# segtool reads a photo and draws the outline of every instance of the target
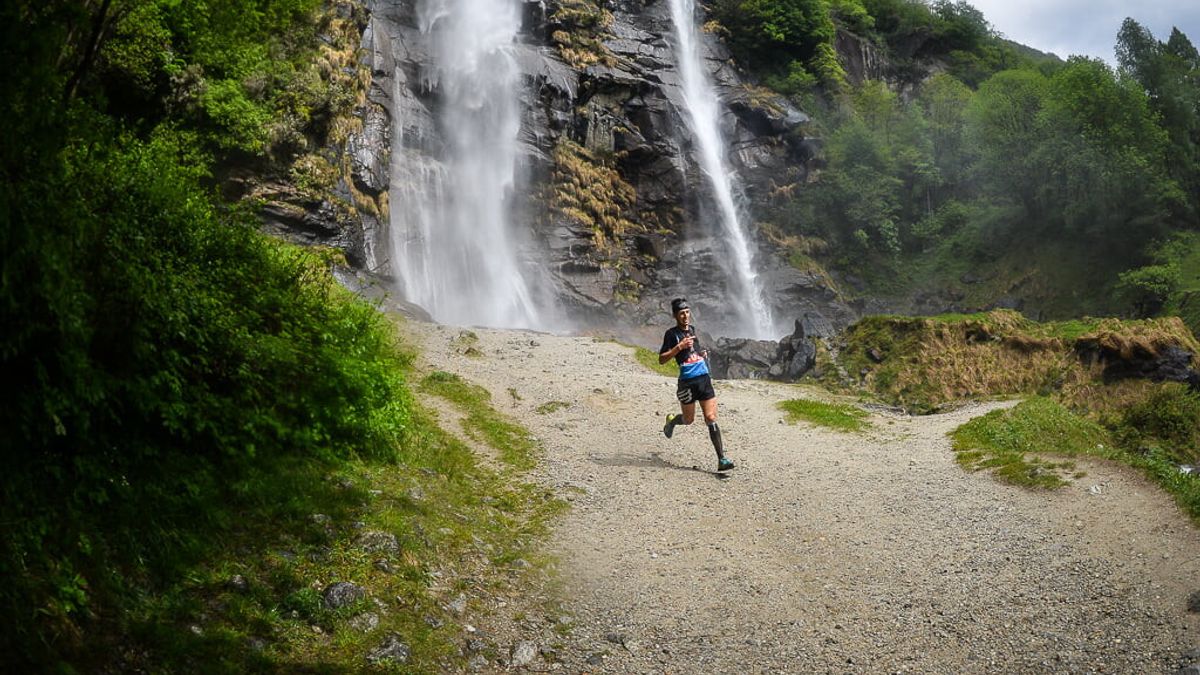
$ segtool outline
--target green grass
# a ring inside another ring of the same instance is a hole
[[[537,486],[481,467],[464,443],[438,428],[426,413],[417,410],[404,456],[398,463],[357,459],[342,463],[323,463],[311,460],[277,464],[250,478],[239,488],[254,497],[237,515],[236,524],[213,543],[204,562],[182,574],[178,583],[141,598],[126,620],[128,636],[88,645],[101,664],[118,648],[126,652],[121,668],[206,673],[285,672],[300,668],[308,672],[357,672],[368,669],[364,655],[394,632],[411,648],[411,659],[399,672],[442,672],[464,666],[458,649],[464,617],[452,614],[443,607],[462,591],[468,596],[468,613],[478,592],[515,592],[518,581],[507,574],[516,558],[541,564],[536,545],[565,503]],[[367,598],[340,610],[325,608],[320,592],[336,581],[349,581],[366,589]],[[367,551],[359,537],[366,531],[393,534],[399,549]],[[377,615],[380,625],[364,632],[351,624],[365,611]],[[229,584],[235,574],[247,581],[243,590]]]
[[[537,407],[535,410],[538,414],[551,414],[559,410],[567,408],[571,405],[569,402],[554,400],[545,403]]]
[[[1046,461],[1037,455],[1050,454],[1067,457],[1088,455],[1110,458],[1115,457],[1114,442],[1107,430],[1095,423],[1078,416],[1049,398],[1037,397],[1026,400],[1011,409],[994,411],[968,422],[951,433],[957,461],[970,470],[992,469],[997,477],[1006,482],[1030,487],[1051,488],[1066,484],[1060,473],[1074,469],[1073,465]]]
[[[847,432],[858,432],[869,428],[870,424],[865,420],[867,413],[860,408],[847,404],[834,404],[804,399],[792,399],[779,402],[777,407],[787,413],[787,421],[792,424],[802,421]]]
[[[678,376],[678,368],[673,359],[661,364],[659,362],[659,354],[649,349],[642,347],[634,347],[635,351],[635,360],[650,370],[658,374],[674,378]]]
[[[439,371],[435,371],[424,378],[420,385],[422,390],[441,397],[455,404],[465,413],[464,428],[475,439],[486,443],[498,451],[501,461],[518,470],[527,470],[534,466],[540,450],[538,442],[528,431],[493,409],[490,405],[490,393],[483,388],[465,381],[455,374]]]
[[[969,470],[992,469],[997,478],[1008,483],[1037,488],[1054,488],[1066,484],[1065,476],[1075,470],[1070,461],[1052,462],[1042,456],[1072,457],[1090,456],[1119,461],[1140,470],[1167,491],[1193,520],[1200,523],[1200,476],[1181,472],[1177,463],[1178,457],[1155,444],[1140,449],[1127,447],[1118,436],[1100,424],[1072,412],[1052,399],[1039,397],[1029,399],[1008,410],[997,410],[970,421],[950,434],[958,462]]]

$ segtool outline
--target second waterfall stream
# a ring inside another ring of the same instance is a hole
[[[754,252],[738,203],[738,192],[733,173],[727,160],[724,141],[720,131],[718,98],[702,62],[694,0],[670,0],[672,20],[674,25],[676,58],[682,81],[688,124],[699,150],[698,157],[701,168],[710,180],[718,213],[722,235],[729,252],[729,274],[735,296],[728,299],[732,308],[736,302],[743,336],[761,339],[775,339],[774,323],[755,267]]]

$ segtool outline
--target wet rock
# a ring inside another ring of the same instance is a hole
[[[250,587],[249,583],[244,576],[238,574],[233,576],[228,580],[227,585],[230,589],[239,593],[245,593],[249,591]]]
[[[583,326],[609,326],[615,318],[638,326],[662,321],[660,297],[693,296],[697,279],[711,279],[727,249],[722,237],[714,235],[708,216],[714,198],[698,162],[697,144],[684,132],[688,113],[672,43],[672,23],[666,2],[604,2],[613,19],[602,30],[604,46],[616,60],[572,68],[551,45],[555,3],[530,0],[521,3],[524,22],[511,54],[521,77],[523,118],[520,126],[518,163],[528,183],[514,186],[514,210],[548,217],[523,219],[534,224],[526,257],[547,273],[544,286],[571,319]],[[361,49],[373,75],[366,102],[357,112],[363,125],[339,151],[349,156],[352,178],[339,197],[380,196],[412,178],[408,160],[421,171],[441,172],[447,143],[442,106],[445,99],[435,76],[436,31],[420,31],[415,1],[373,4]],[[803,184],[821,140],[805,137],[808,117],[785,97],[749,89],[719,36],[704,31],[698,45],[722,102],[721,124],[733,171],[743,178],[746,197],[759,205],[779,186]],[[610,166],[637,196],[622,216],[642,226],[597,240],[595,228],[547,208],[541,188],[554,180],[556,150],[567,138],[611,159]],[[779,307],[814,307],[845,325],[853,314],[823,282],[790,267],[772,244],[751,231],[759,256],[764,292]],[[396,275],[379,251],[387,250],[386,224],[369,209],[355,209],[350,229],[339,218],[324,218],[336,232],[355,231],[355,259],[380,258],[370,267],[383,275]],[[726,280],[699,289],[712,324],[730,323],[733,314]],[[779,377],[789,378],[790,354]]]

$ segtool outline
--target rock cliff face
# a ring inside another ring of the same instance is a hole
[[[561,313],[577,328],[665,323],[670,297],[687,296],[710,331],[722,333],[727,293],[719,265],[722,248],[715,236],[707,179],[700,171],[685,120],[685,106],[672,50],[670,14],[667,0],[625,0],[600,4],[597,0],[523,0],[523,27],[516,57],[523,74],[520,174],[512,206],[533,235],[521,255],[546,271]],[[372,77],[361,130],[346,145],[352,161],[354,190],[374,196],[390,194],[392,210],[405,195],[397,184],[405,175],[402,157],[391,157],[397,134],[406,149],[434,162],[443,145],[437,86],[430,83],[431,45],[418,26],[420,0],[376,0],[367,4],[371,16],[362,40]],[[744,82],[718,39],[706,33],[703,54],[725,109],[721,122],[733,164],[744,185],[751,217],[776,185],[803,181],[813,156],[813,143],[803,135],[807,116],[784,99]],[[759,274],[785,334],[796,317],[807,315],[833,330],[853,321],[855,315],[820,278],[792,269],[765,238],[757,237]],[[365,216],[361,241],[346,239],[363,250],[350,252],[349,259],[386,276],[392,276],[386,213]]]

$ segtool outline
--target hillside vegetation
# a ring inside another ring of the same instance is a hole
[[[471,451],[440,432],[416,406],[407,382],[409,360],[388,319],[337,286],[328,270],[340,253],[292,248],[259,234],[252,207],[229,206],[214,194],[218,176],[232,165],[285,173],[296,159],[323,160],[315,151],[347,130],[345,116],[361,92],[352,46],[346,63],[343,40],[359,41],[356,5],[312,0],[233,0],[215,3],[55,0],[9,2],[0,7],[0,136],[0,326],[1,426],[5,477],[0,487],[0,565],[1,661],[10,672],[51,669],[243,672],[247,669],[358,669],[381,633],[346,628],[365,600],[333,610],[320,598],[321,582],[352,579],[408,609],[383,614],[378,631],[396,631],[416,669],[447,668],[453,627],[440,632],[420,619],[443,612],[430,594],[431,577],[478,540],[500,563],[519,550],[537,517],[525,485],[475,466]],[[400,535],[370,556],[353,522]],[[387,574],[373,564],[381,555],[392,568]]]
[[[1133,19],[1113,28],[1118,67],[1076,55],[1064,61],[1021,48],[997,35],[979,11],[967,2],[904,0],[719,0],[711,9],[741,63],[770,87],[788,95],[816,118],[806,133],[824,141],[816,172],[805,184],[781,183],[763,220],[793,245],[793,262],[808,269],[814,261],[836,273],[847,296],[890,297],[898,306],[920,294],[942,307],[986,308],[1002,301],[1048,318],[1111,314],[1142,317],[1180,311],[1186,301],[1180,267],[1162,264],[1157,251],[1175,236],[1194,234],[1200,201],[1200,56],[1189,38],[1176,29],[1162,42]],[[833,49],[839,34],[854,34],[878,54],[883,71],[852,82]]]
[[[1174,494],[1194,517],[1200,518],[1200,475],[1188,475],[1180,468],[1200,466],[1200,383],[1166,382],[1174,354],[1199,353],[1200,343],[1178,317],[1133,321],[1083,319],[1039,324],[1012,311],[1000,310],[984,314],[923,317],[871,316],[850,327],[835,346],[838,367],[850,377],[852,387],[911,412],[931,412],[966,401],[1005,397],[1032,397],[1014,409],[990,413],[954,433],[961,463],[973,468],[995,468],[1000,476],[1013,482],[1048,487],[1060,484],[1059,470],[1072,468],[1043,457],[1089,455],[1125,461],[1146,471]],[[836,388],[843,386],[832,368],[826,368],[826,381]]]

